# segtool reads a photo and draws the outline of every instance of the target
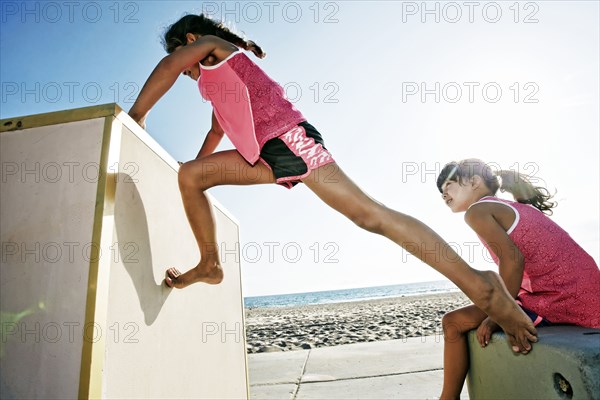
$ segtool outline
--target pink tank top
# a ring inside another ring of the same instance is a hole
[[[553,323],[573,324],[587,327],[600,328],[600,271],[593,258],[574,241],[566,231],[537,209],[529,205],[488,196],[483,198],[478,202],[494,202],[504,204],[512,208],[516,216],[513,224],[506,232],[524,256],[524,272],[518,299],[527,308]],[[484,240],[480,239],[490,253],[496,264],[499,264],[499,260]]]
[[[253,62],[240,50],[232,54],[215,66],[204,66],[200,64],[201,75],[197,81],[202,98],[211,101],[217,120],[235,147],[246,160],[253,165],[259,158],[260,150],[267,141],[280,135],[292,129],[299,123],[306,120],[303,116],[286,97],[283,88],[273,80]]]

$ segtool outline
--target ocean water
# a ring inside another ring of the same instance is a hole
[[[449,292],[455,292],[460,290],[451,282],[446,280],[441,281],[425,282],[372,287],[303,293],[250,297],[244,297],[245,308],[283,307],[316,304],[323,304],[355,301],[398,297]]]

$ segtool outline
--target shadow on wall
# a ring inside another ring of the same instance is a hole
[[[115,178],[118,183],[117,197],[115,201],[114,217],[119,247],[120,261],[131,278],[137,293],[146,325],[152,325],[157,317],[172,289],[167,288],[163,283],[162,277],[157,285],[154,275],[147,220],[144,205],[134,182],[128,174],[119,173],[115,175],[111,175],[109,179]]]

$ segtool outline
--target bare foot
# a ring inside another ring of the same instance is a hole
[[[181,289],[195,283],[201,282],[213,285],[221,283],[223,279],[224,275],[221,265],[217,262],[211,262],[207,260],[206,262],[201,261],[196,267],[182,274],[177,268],[169,268],[166,272],[165,283],[168,287]]]
[[[491,284],[492,291],[489,300],[488,307],[485,311],[497,324],[501,326],[509,341],[514,352],[520,352],[526,355],[532,348],[531,343],[537,342],[537,332],[531,320],[512,298],[508,292],[499,275],[491,271],[481,271],[481,274],[487,283]]]

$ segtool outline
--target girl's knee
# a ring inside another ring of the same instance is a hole
[[[378,206],[375,205],[371,207],[361,207],[357,210],[356,210],[348,216],[355,224],[361,228],[373,233],[379,234],[383,234],[384,229],[384,216]]]
[[[442,325],[444,329],[455,324],[456,324],[457,320],[457,314],[456,316],[457,311],[452,311],[443,315],[442,320]]]
[[[361,228],[373,233],[377,233],[382,234],[382,226],[381,221],[369,215],[359,215],[351,218],[355,224]]]
[[[444,333],[445,341],[451,341],[456,340],[465,336],[467,332],[476,327],[470,319],[468,312],[463,308],[446,313],[442,318],[442,328]]]
[[[449,329],[455,329],[460,332],[464,331],[465,321],[465,317],[461,308],[457,310],[451,311],[445,314],[442,318],[442,326],[444,330]]]
[[[179,186],[181,190],[186,189],[206,190],[206,189],[210,188],[210,183],[207,176],[202,172],[206,169],[202,167],[202,163],[197,160],[193,162],[188,162],[181,165],[178,172],[178,180]]]
[[[188,161],[187,163],[181,164],[179,169],[178,172],[178,181],[180,188],[188,187],[192,184],[191,173],[189,163]]]
[[[463,329],[461,329],[461,325],[456,315],[456,310],[445,314],[442,319],[442,327],[444,335],[444,342],[453,342],[459,340],[463,335]]]

